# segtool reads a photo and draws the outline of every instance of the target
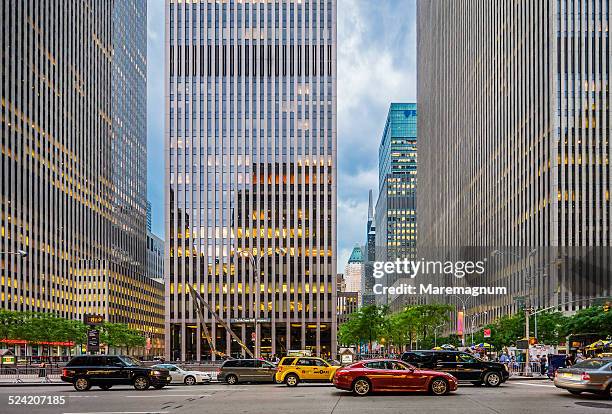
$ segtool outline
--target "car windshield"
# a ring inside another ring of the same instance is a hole
[[[589,369],[599,369],[608,364],[609,361],[595,360],[587,360],[576,363],[573,367],[574,368]]]
[[[139,361],[130,357],[124,356],[121,357],[121,360],[128,366],[142,366],[143,364]]]

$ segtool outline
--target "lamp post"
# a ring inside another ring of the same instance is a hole
[[[265,256],[263,254],[256,257],[248,250],[239,250],[234,253],[234,257],[238,256],[241,258],[248,259],[252,267],[255,271],[254,281],[257,286],[257,292],[253,292],[251,288],[251,293],[255,296],[254,300],[255,304],[254,327],[255,327],[255,339],[254,354],[255,358],[259,358],[260,354],[259,343],[260,336],[258,331],[259,327],[260,295],[260,291],[259,287],[261,271],[261,264],[262,260]],[[272,254],[283,256],[287,254],[287,248],[280,248]],[[275,298],[275,294],[273,297],[273,310],[276,310]]]
[[[471,342],[473,346],[474,344],[474,340],[473,336],[475,328],[475,322],[479,317],[488,315],[487,314],[487,312],[485,310],[484,312],[476,313],[471,316],[471,329],[470,327],[471,335]]]
[[[526,293],[525,296],[525,306],[524,310],[525,316],[525,337],[529,343],[530,331],[529,325],[531,302],[531,281],[532,275],[528,268],[526,272],[523,268],[521,272],[524,276]],[[494,250],[491,254],[491,257],[508,255],[512,256],[519,260],[527,259],[527,266],[529,269],[530,262],[537,252],[537,249],[533,248],[528,252],[527,256],[523,256],[511,251]],[[526,350],[525,375],[528,376],[529,372],[529,349]]]
[[[465,318],[466,306],[468,301],[474,296],[470,296],[466,299],[463,298],[457,295],[449,295],[449,296],[457,298],[461,302],[462,306],[462,319],[461,323],[462,327],[462,347],[465,347]]]

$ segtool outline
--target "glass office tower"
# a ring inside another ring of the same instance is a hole
[[[417,232],[416,200],[417,172],[417,103],[391,103],[379,149],[379,195],[376,207],[376,261],[392,261],[396,259],[411,258],[415,255]],[[390,298],[385,295],[376,295],[376,301],[380,303],[391,304],[392,310],[400,309],[403,305],[399,304],[393,305],[394,298]],[[383,283],[390,287],[402,281],[393,277]],[[407,297],[399,297],[400,301]]]
[[[146,0],[104,3],[93,1],[75,3],[59,1],[34,2],[4,1],[0,7],[2,23],[1,146],[1,252],[0,304],[4,309],[55,313],[61,317],[81,319],[84,313],[100,313],[109,321],[127,323],[157,340],[157,353],[163,345],[163,286],[146,278]],[[26,251],[25,259],[5,252]]]
[[[256,355],[284,354],[291,349],[310,349],[315,354],[329,355],[336,352],[335,282],[336,264],[336,0],[270,1],[166,1],[166,199],[167,251],[166,286],[166,322],[168,358],[205,360],[213,357],[188,290],[194,287]],[[244,355],[244,351],[208,313],[204,320],[210,330],[215,349],[226,354]]]

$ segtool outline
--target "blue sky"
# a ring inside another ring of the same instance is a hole
[[[416,102],[416,0],[338,0],[338,32],[338,203],[338,271],[342,272],[354,245],[364,243],[367,213],[368,189],[378,189],[377,162],[378,147],[390,102]],[[148,197],[152,204],[153,220],[153,232],[164,237],[164,150],[163,131],[164,109],[163,74],[164,0],[148,0],[147,126],[148,130]]]

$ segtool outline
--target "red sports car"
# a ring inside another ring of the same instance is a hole
[[[457,379],[448,373],[418,369],[402,361],[389,359],[374,359],[360,361],[337,370],[333,378],[333,383],[336,388],[352,391],[355,395],[364,396],[373,391],[408,391],[429,392],[435,395],[444,395],[457,389]]]

